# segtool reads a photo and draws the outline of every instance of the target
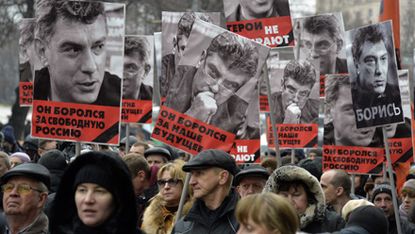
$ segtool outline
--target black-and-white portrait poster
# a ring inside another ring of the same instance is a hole
[[[349,70],[352,90],[353,107],[358,128],[365,128],[403,122],[403,114],[400,94],[398,81],[398,77],[392,30],[392,21],[387,21],[381,23],[369,25],[351,30],[346,32],[347,61]]]
[[[106,3],[102,2],[38,0],[35,5],[36,16],[35,37],[35,49],[43,67],[35,73],[32,127],[32,135],[36,137],[74,141],[93,142],[111,144],[119,144],[119,130],[122,89],[124,42],[125,5],[117,3]]]
[[[259,143],[259,131],[258,78],[269,52],[268,48],[210,23],[196,19],[191,32],[187,46],[179,63],[176,74],[171,82],[165,104],[160,111],[163,118],[163,110],[167,110],[171,114],[193,122],[201,128],[191,129],[195,133],[206,134],[208,128],[227,136],[221,140],[209,135],[203,139],[219,140],[219,142],[209,141],[202,147],[222,147],[227,146],[229,150],[233,142],[232,137],[238,139],[248,139],[257,138]],[[221,141],[223,145],[215,145]],[[185,150],[190,150],[182,147]],[[257,104],[250,104],[252,102]]]
[[[161,74],[159,75],[160,87],[160,96],[164,102],[171,79],[173,79],[175,71],[180,60],[187,45],[192,27],[196,18],[212,23],[219,26],[221,22],[220,12],[170,12],[162,11],[162,61]]]

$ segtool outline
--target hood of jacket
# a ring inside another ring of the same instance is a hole
[[[272,192],[278,194],[280,191],[280,187],[282,183],[293,181],[301,181],[307,186],[309,190],[313,195],[315,200],[317,201],[316,204],[308,204],[307,208],[303,215],[300,216],[300,228],[302,229],[315,220],[323,220],[325,216],[325,210],[326,210],[324,193],[322,189],[318,180],[306,170],[297,166],[286,165],[276,169],[271,175],[268,179],[264,188],[263,192]]]
[[[144,213],[142,226],[141,229],[147,233],[155,233],[164,234],[171,233],[172,230],[177,217],[175,217],[177,212],[173,213],[166,209],[165,202],[163,199],[161,194],[159,193],[150,200],[150,205],[146,209]],[[193,200],[188,200],[183,207],[182,215],[187,215],[189,211],[193,204]]]

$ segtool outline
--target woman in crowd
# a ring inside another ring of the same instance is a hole
[[[401,219],[403,219],[407,220],[410,212],[415,203],[415,179],[408,179],[404,184],[401,190],[401,199],[402,203],[399,207],[399,212]]]
[[[345,224],[343,219],[335,213],[326,209],[324,193],[318,180],[306,170],[297,166],[286,165],[276,169],[269,178],[264,189],[265,192],[272,192],[286,197],[294,207],[300,219],[300,230],[304,232],[311,233],[333,232],[342,229]]]
[[[93,234],[119,234],[136,233],[137,214],[134,206],[135,201],[131,177],[126,166],[121,159],[105,153],[92,151],[78,156],[69,166],[62,177],[61,184],[58,189],[51,209],[50,230],[51,234],[70,234],[74,233]]]
[[[295,234],[299,227],[299,222],[295,211],[289,202],[284,197],[268,192],[266,193],[250,195],[241,199],[238,203],[236,209],[236,217],[240,225],[238,232],[238,234],[244,234],[248,233],[255,234]]]
[[[145,210],[143,218],[142,230],[147,233],[156,233],[158,234],[171,233],[176,217],[175,217],[179,204],[183,188],[185,177],[185,173],[182,169],[184,162],[180,160],[177,160],[173,163],[169,163],[160,168],[157,175],[157,181],[159,188],[159,193],[150,200],[150,204]],[[192,206],[192,201],[189,197],[184,206],[182,215],[186,215]]]

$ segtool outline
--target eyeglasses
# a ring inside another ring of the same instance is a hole
[[[328,53],[329,51],[336,43],[331,43],[328,41],[321,41],[314,44],[310,41],[306,40],[302,40],[301,43],[301,48],[305,48],[310,51],[314,48],[314,51],[319,54],[324,55]]]
[[[163,187],[167,184],[169,186],[175,186],[180,182],[182,181],[178,179],[170,179],[168,180],[158,180],[157,182],[158,186]]]
[[[15,185],[15,184],[8,183],[1,186],[1,188],[3,193],[8,193],[12,192],[15,187],[16,186],[17,186],[17,193],[21,195],[25,195],[29,194],[31,190],[38,191],[36,192],[42,193],[43,191],[39,189],[34,188],[27,184],[21,184]]]

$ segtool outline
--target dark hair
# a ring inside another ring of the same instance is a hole
[[[369,25],[369,26],[361,28],[359,28],[354,36],[354,38],[352,46],[352,53],[354,61],[356,64],[358,62],[360,57],[362,53],[362,47],[365,42],[377,43],[383,41],[388,52],[390,52],[390,46],[388,42],[387,38],[383,31],[382,25]]]
[[[320,34],[324,32],[324,31],[328,32],[329,36],[335,41],[342,40],[341,38],[340,29],[338,22],[335,16],[327,14],[328,15],[319,15],[305,18],[304,25],[305,30],[312,34]]]
[[[138,55],[140,60],[145,64],[148,64],[150,49],[149,43],[146,38],[142,37],[132,36],[126,36],[124,42],[125,43],[124,48],[124,54],[128,56],[133,56]]]
[[[219,57],[226,61],[230,61],[228,68],[230,70],[235,70],[242,73],[246,74],[251,77],[254,77],[257,71],[258,63],[258,50],[251,41],[246,39],[238,38],[238,36],[230,32],[225,31],[214,38],[209,46],[207,50],[207,56],[213,53],[217,53]]]
[[[309,85],[312,87],[316,81],[316,72],[314,67],[309,61],[305,60],[301,61],[296,60],[292,60],[285,66],[284,71],[282,85],[284,88],[286,81],[290,78],[291,78],[297,82],[302,85]]]
[[[314,194],[311,192],[309,188],[303,181],[299,180],[294,180],[290,181],[280,181],[279,188],[279,192],[285,191],[289,191],[290,188],[294,188],[295,191],[299,190],[298,189],[298,187],[302,186],[304,189],[307,195],[307,200],[309,204],[317,204],[317,201]]]
[[[73,22],[77,22],[85,24],[91,24],[95,22],[99,15],[103,15],[105,20],[105,15],[104,4],[101,2],[70,1],[64,0],[38,0],[35,5],[36,19],[36,29],[35,36],[38,38],[48,42],[54,32],[54,27],[59,18],[62,18]]]
[[[211,20],[209,16],[205,14],[198,14],[198,16],[195,12],[189,11],[190,12],[185,12],[179,20],[178,25],[177,36],[183,35],[188,38],[192,29],[192,27],[196,18],[198,18],[206,22],[211,22]]]
[[[335,74],[337,75],[328,75],[326,78],[325,97],[326,95],[325,102],[328,110],[332,108],[335,104],[339,97],[339,93],[340,87],[346,86],[350,88],[350,84],[349,75],[341,75]]]

